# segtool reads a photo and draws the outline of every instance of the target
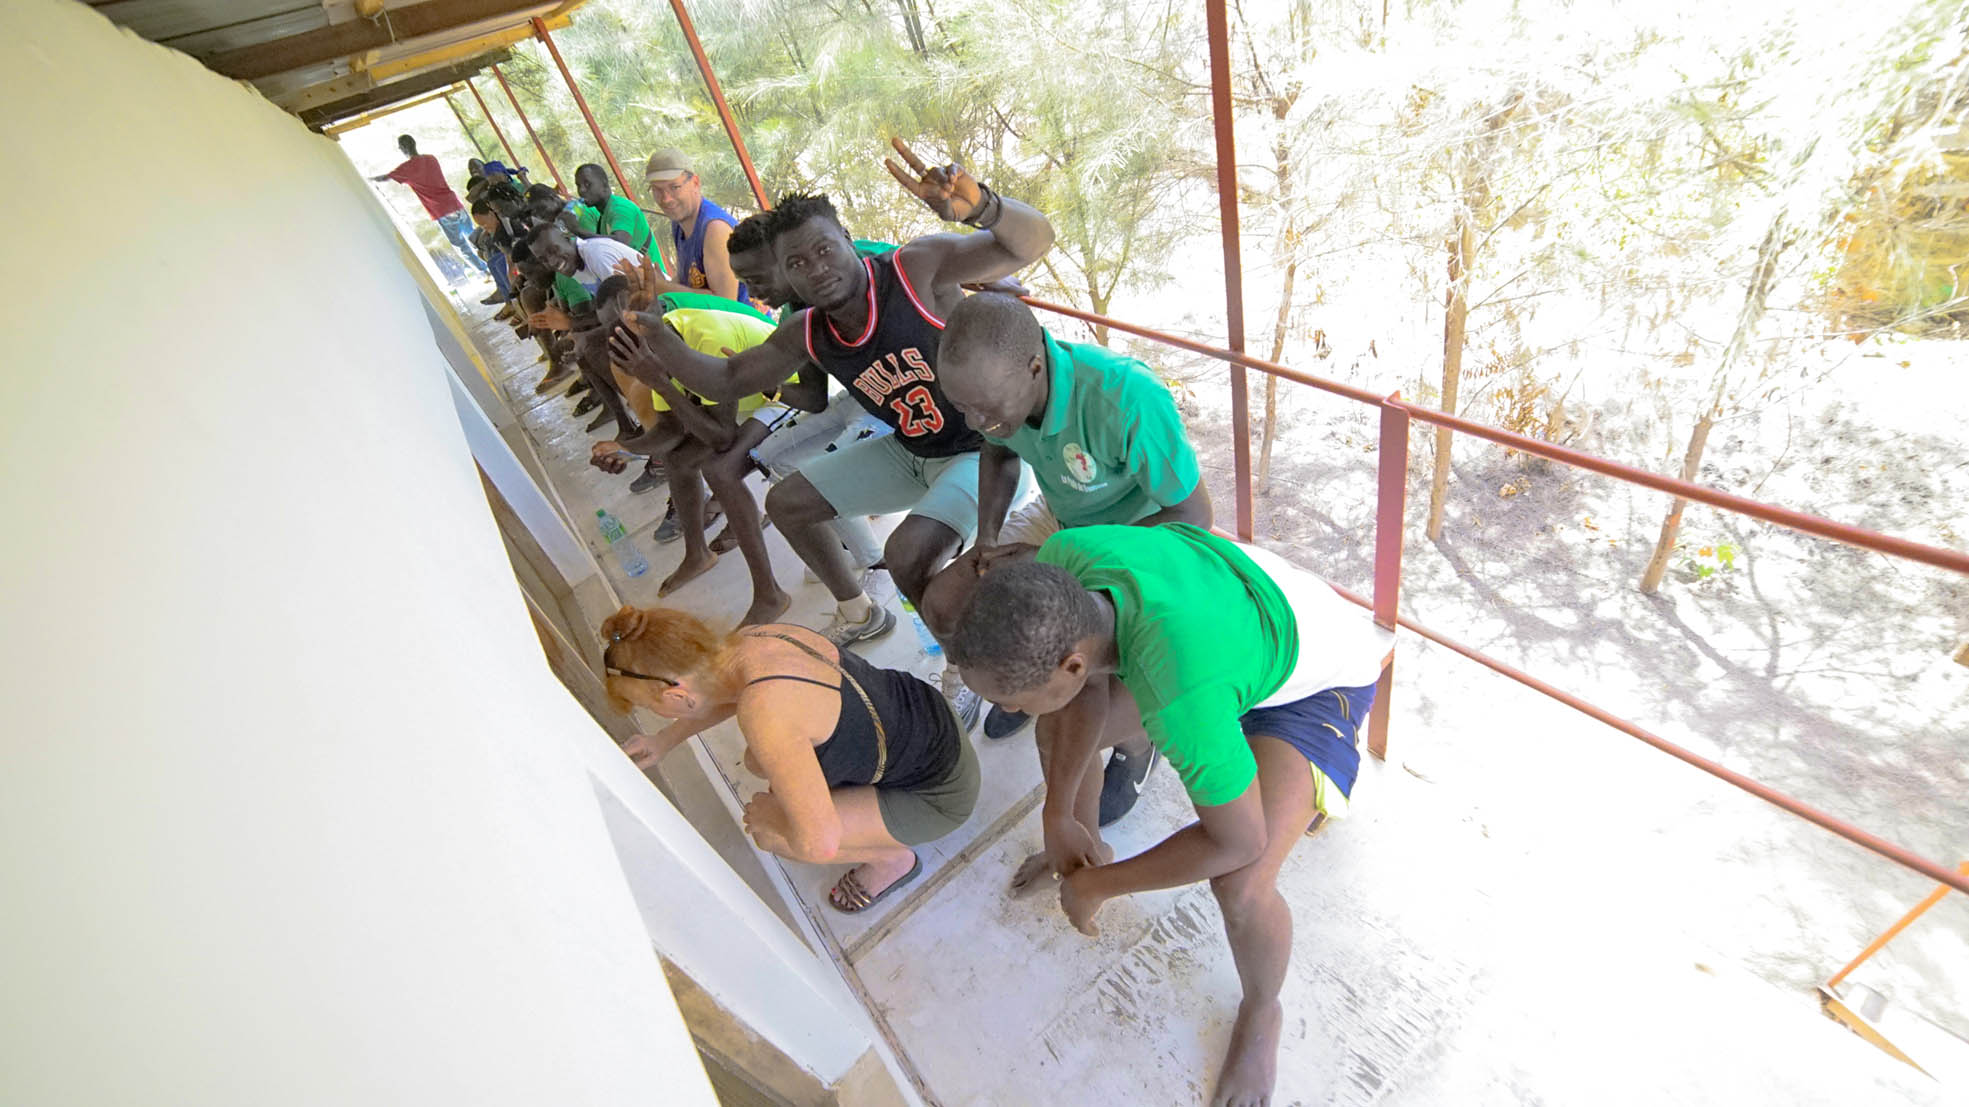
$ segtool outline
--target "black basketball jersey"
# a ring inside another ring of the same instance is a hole
[[[843,336],[821,310],[808,308],[804,320],[807,353],[813,362],[841,382],[868,412],[894,428],[898,442],[914,456],[938,459],[981,449],[984,440],[946,398],[934,370],[943,322],[911,287],[892,254],[862,259],[868,273],[868,322],[861,335]]]

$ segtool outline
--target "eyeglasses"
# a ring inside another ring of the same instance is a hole
[[[681,682],[671,678],[646,674],[610,664],[605,653],[604,658],[604,666],[605,674],[609,676],[620,676],[661,682],[667,687],[674,687],[679,686]]]

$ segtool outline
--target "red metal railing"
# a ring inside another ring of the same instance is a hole
[[[490,112],[487,104],[472,80],[469,78],[464,82],[473,95],[488,123],[510,160],[510,164],[516,171],[521,163],[503,132]]]
[[[553,161],[538,136],[497,63],[490,66],[497,81],[515,110],[528,136],[554,179],[556,187],[564,196],[569,194],[566,185]]]
[[[592,113],[571,71],[565,62],[542,19],[535,17],[531,21],[536,37],[545,47],[562,76],[579,110],[596,140],[623,193],[633,203],[638,201],[638,193],[618,162],[611,147]]]
[[[1243,369],[1249,368],[1378,408],[1380,415],[1375,569],[1372,599],[1339,589],[1344,596],[1370,610],[1379,626],[1407,629],[1860,846],[1949,887],[1969,894],[1969,872],[1941,865],[1680,746],[1519,669],[1398,614],[1410,428],[1414,420],[1483,438],[1527,453],[1838,542],[1969,575],[1969,553],[1935,547],[1708,488],[1410,403],[1396,393],[1385,396],[1252,357],[1242,350],[1242,299],[1225,0],[1205,0],[1212,67],[1213,119],[1216,128],[1221,227],[1224,247],[1229,350],[1092,313],[1027,297],[1033,307],[1223,360],[1231,365],[1239,536],[1251,539],[1249,428]],[[682,0],[672,0],[672,7],[686,31],[725,128],[762,204],[764,197],[736,126],[689,22]],[[1370,725],[1369,748],[1377,757],[1385,757],[1393,665],[1383,672]],[[606,154],[608,147],[552,42],[540,31]]]
[[[692,53],[739,162],[746,176],[760,211],[771,210],[771,202],[751,160],[740,131],[731,113],[722,90],[698,37],[693,23],[682,0],[670,0],[673,13]]]
[[[1305,384],[1381,409],[1374,591],[1371,600],[1339,588],[1348,599],[1373,611],[1377,624],[1399,625],[1877,854],[1960,891],[1969,892],[1969,875],[1931,860],[1693,752],[1530,674],[1410,619],[1395,615],[1400,582],[1409,430],[1412,420],[1447,427],[1542,457],[1842,543],[1969,574],[1969,553],[1930,546],[1708,488],[1412,404],[1394,394],[1383,398],[1343,384],[1314,377],[1229,350],[1027,297],[1032,306],[1130,333]],[[1377,757],[1386,757],[1386,701],[1379,695],[1371,719],[1369,748]],[[1383,672],[1379,692],[1389,691],[1393,669]],[[1249,427],[1235,424],[1233,433],[1246,437]]]

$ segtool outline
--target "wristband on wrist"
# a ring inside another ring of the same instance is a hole
[[[981,197],[979,204],[969,217],[961,220],[966,224],[982,230],[992,229],[1002,216],[1003,207],[1002,200],[996,192],[981,182],[979,185]]]

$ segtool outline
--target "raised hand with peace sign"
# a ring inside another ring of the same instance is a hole
[[[954,163],[940,167],[927,167],[902,140],[892,137],[891,144],[907,165],[907,171],[893,159],[885,158],[885,164],[893,177],[942,219],[987,227],[996,221],[998,198],[990,189],[980,184],[961,166]]]

